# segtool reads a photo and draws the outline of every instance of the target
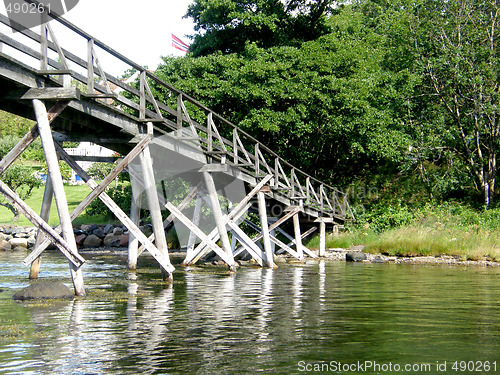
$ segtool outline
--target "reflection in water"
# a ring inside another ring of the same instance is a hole
[[[227,373],[237,368],[241,373],[267,372],[274,373],[297,373],[298,361],[340,361],[347,363],[359,360],[400,363],[433,363],[446,360],[498,360],[500,313],[498,279],[499,269],[420,267],[331,263],[322,260],[301,265],[283,265],[278,269],[242,268],[234,275],[196,268],[178,272],[174,285],[167,286],[153,278],[158,273],[149,273],[147,267],[132,274],[118,267],[110,267],[103,279],[102,263],[90,263],[86,279],[89,296],[72,301],[40,307],[35,304],[17,303],[10,299],[11,294],[0,293],[0,326],[5,327],[13,318],[17,325],[32,326],[35,334],[11,340],[0,339],[0,373],[53,374],[104,374]],[[56,273],[67,270],[67,262],[47,257],[46,261]],[[19,282],[18,275],[5,275],[6,267],[0,277],[2,285]]]

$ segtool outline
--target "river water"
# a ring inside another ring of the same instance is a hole
[[[0,254],[0,347],[0,374],[215,374],[384,373],[500,373],[500,268],[377,264],[347,264],[343,262],[308,261],[304,264],[283,264],[277,270],[243,267],[233,276],[220,268],[178,268],[173,286],[168,287],[161,282],[159,270],[151,258],[143,258],[136,273],[127,272],[125,259],[114,255],[84,256],[88,260],[83,269],[88,296],[68,302],[15,302],[11,298],[14,291],[28,285],[27,270],[21,263],[24,254]],[[54,252],[43,258],[41,280],[60,280],[71,287],[67,262]]]

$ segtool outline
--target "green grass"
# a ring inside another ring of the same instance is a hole
[[[463,259],[470,260],[489,260],[500,261],[500,209],[494,209],[483,211],[477,211],[467,208],[449,205],[432,208],[427,207],[423,210],[414,213],[413,220],[408,224],[377,231],[367,222],[349,227],[347,231],[336,237],[332,235],[327,236],[326,243],[327,248],[349,248],[356,245],[365,245],[365,252],[378,253],[397,256],[424,256],[447,255],[458,256]],[[309,241],[308,246],[312,248],[318,248],[318,237]]]
[[[66,195],[70,212],[90,193],[90,189],[85,185],[78,185],[72,186],[66,185],[65,188]],[[0,224],[12,224],[20,226],[30,226],[32,225],[22,214],[17,222],[12,222],[13,215],[9,210],[3,207],[0,207]],[[42,187],[34,190],[32,196],[25,202],[38,214],[40,213],[44,190],[44,185]],[[102,215],[96,216],[86,216],[85,212],[74,221],[74,225],[87,224],[85,223],[100,224],[109,223],[110,219]],[[53,200],[49,220],[49,224],[55,226],[59,224],[59,220],[55,204]]]

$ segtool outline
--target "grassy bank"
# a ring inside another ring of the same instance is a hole
[[[326,246],[332,248],[349,248],[356,245],[364,245],[367,252],[401,256],[451,255],[470,260],[479,260],[483,259],[500,261],[500,209],[477,211],[459,205],[447,204],[434,207],[426,207],[412,211],[405,208],[403,213],[392,211],[392,217],[406,217],[400,225],[388,226],[379,224],[389,222],[391,217],[384,218],[384,213],[379,213],[378,217],[372,213],[368,216],[360,217],[359,223],[348,226],[345,232],[336,237],[331,235],[327,237]],[[313,248],[318,246],[318,238],[314,238],[308,245]]]
[[[66,185],[65,188],[68,204],[70,212],[90,193],[90,189],[85,185],[78,185],[72,186]],[[12,222],[13,215],[9,210],[4,207],[0,207],[0,224],[11,224],[21,226],[30,226],[32,225],[22,214],[17,222]],[[34,190],[30,198],[25,201],[36,213],[40,213],[44,190],[44,185],[42,187]],[[100,224],[109,222],[109,218],[107,218],[103,215],[93,216],[89,216],[84,213],[73,222],[76,225],[87,223]],[[49,220],[49,224],[53,226],[57,225],[59,222],[54,200],[53,202]]]

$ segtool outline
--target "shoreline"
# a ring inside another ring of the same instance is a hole
[[[334,248],[332,249],[326,249],[325,259],[336,261],[346,261],[346,253],[353,253],[362,254],[366,255],[366,259],[353,263],[396,264],[425,265],[438,265],[461,266],[472,266],[495,267],[500,267],[500,262],[488,260],[467,260],[463,259],[459,256],[445,255],[417,256],[390,256],[378,253],[367,253],[362,251],[362,249],[352,249]]]

